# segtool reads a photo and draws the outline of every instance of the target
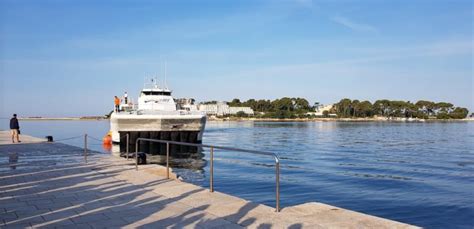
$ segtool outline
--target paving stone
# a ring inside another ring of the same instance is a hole
[[[88,223],[100,221],[105,220],[109,220],[109,219],[106,215],[102,214],[85,214],[87,215],[83,215],[72,217],[71,219],[75,224]]]
[[[104,212],[103,214],[105,215],[113,221],[115,219],[121,219],[125,217],[134,216],[139,216],[143,215],[142,213],[136,210],[133,211],[129,210],[124,210],[120,211],[112,211]]]
[[[17,202],[15,203],[5,204],[1,206],[6,209],[8,210],[6,211],[14,210],[18,210],[28,208],[32,208],[32,206],[30,206],[25,202]]]
[[[20,201],[16,199],[12,197],[13,198],[4,199],[0,200],[0,206],[8,205],[9,204],[14,204],[19,202]]]
[[[3,222],[7,222],[15,220],[19,219],[18,218],[18,217],[15,212],[9,212],[11,213],[6,213],[0,214],[0,220],[5,221]]]
[[[128,222],[122,219],[112,219],[110,220],[100,221],[88,223],[93,228],[97,229],[108,228],[116,228],[123,227],[129,224]]]
[[[144,219],[148,217],[148,215],[145,215],[141,214],[139,215],[135,215],[125,216],[121,218],[127,222],[127,223],[132,224]]]
[[[56,197],[55,195],[54,200],[54,202],[67,202],[72,203],[73,201],[77,201],[77,198],[74,196],[64,196]]]
[[[193,224],[190,224],[194,227],[195,226],[201,228],[243,228],[239,225],[237,225],[231,222],[221,218],[207,214],[203,217]]]
[[[5,224],[5,228],[9,229],[11,228],[15,229],[16,228],[32,228],[30,224],[27,222],[16,222],[14,223],[9,223]]]
[[[45,213],[50,212],[49,209],[45,209],[39,210],[35,208],[30,206],[29,208],[28,208],[17,210],[14,211],[19,218],[24,218],[36,215],[40,215]]]
[[[37,215],[28,217],[22,218],[21,218],[17,221],[23,222],[27,222],[31,224],[35,224],[40,223],[46,222],[45,221],[41,216]]]
[[[43,209],[48,209],[52,211],[61,209],[73,206],[71,203],[67,202],[57,202],[55,201],[54,203],[48,204],[39,205],[35,205],[36,208],[40,210]]]
[[[55,226],[56,229],[91,229],[92,227],[92,226],[86,223],[81,223],[79,224],[75,224],[65,225]]]
[[[50,199],[42,199],[40,200],[32,200],[26,201],[27,204],[33,206],[39,206],[51,204],[54,202]]]
[[[199,228],[208,229],[241,229],[245,228],[241,226],[236,224],[230,223],[228,224],[223,224],[215,227],[207,226],[209,225],[204,225],[202,226],[198,225]]]
[[[48,221],[47,221],[43,223],[35,223],[31,225],[35,228],[50,228],[65,227],[74,225],[74,222],[69,219],[60,219],[62,220]]]
[[[69,210],[65,210],[63,211],[51,212],[40,215],[46,220],[44,221],[49,221],[62,220],[74,217],[78,217],[79,215],[75,210],[71,209]]]

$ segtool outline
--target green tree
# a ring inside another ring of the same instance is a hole
[[[294,106],[293,101],[291,98],[285,97],[283,98],[274,100],[273,102],[272,100],[272,104],[276,111],[280,111],[284,110],[289,112],[294,110]]]
[[[273,110],[273,108],[272,104],[270,100],[258,100],[256,103],[255,108],[252,108],[256,111],[263,112],[269,112]]]
[[[314,106],[310,109],[314,109],[313,110],[319,107],[320,106],[320,102],[316,102],[312,105]]]
[[[323,116],[324,118],[328,118],[329,116],[329,111],[328,110],[324,110],[323,112]]]
[[[374,115],[389,117],[404,117],[408,118],[412,117],[423,118],[436,117],[440,119],[461,119],[467,117],[469,112],[466,108],[456,107],[451,103],[441,102],[436,103],[431,101],[419,100],[414,104],[409,101],[393,100],[378,100],[373,104],[367,101],[352,100],[348,98],[344,98],[334,105],[331,111],[322,113],[326,118],[331,112],[336,113],[338,117],[371,117]],[[315,107],[319,106],[319,103],[315,103],[313,108],[306,99],[302,98],[296,98],[284,97],[273,101],[267,100],[258,100],[252,99],[242,102],[236,98],[227,104],[238,107],[245,106],[251,107],[255,112],[265,112],[261,114],[257,117],[276,118],[286,118],[307,117],[307,112]],[[216,101],[204,102],[204,104],[215,104]]]
[[[453,104],[445,102],[440,102],[435,104],[435,108],[437,111],[438,112],[448,113],[452,111],[453,109]]]
[[[457,107],[449,114],[450,118],[457,119],[463,119],[467,117],[469,113],[469,112],[467,108]]]
[[[236,98],[232,100],[232,101],[228,103],[229,106],[234,107],[241,107],[242,105],[241,101],[239,101],[241,100]]]
[[[310,110],[310,106],[308,101],[306,99],[302,98],[295,98],[294,100],[293,98],[294,109],[298,111],[301,111],[306,112]]]
[[[415,104],[418,109],[418,111],[424,113],[424,116],[432,116],[434,113],[435,103],[430,101],[421,100],[415,103]],[[418,113],[418,116],[422,114]]]
[[[273,118],[284,119],[291,118],[292,116],[290,112],[285,110],[279,110],[274,113]]]
[[[382,116],[389,116],[390,112],[391,114],[390,105],[390,101],[385,99],[383,100],[378,100],[374,103],[373,108],[374,114],[376,114]]]
[[[336,114],[340,117],[349,117],[351,116],[351,112],[352,108],[351,109],[352,102],[350,99],[346,98],[341,100],[337,103],[335,105]]]
[[[414,104],[409,102],[407,102],[405,106],[405,116],[406,118],[410,118],[417,117],[417,112],[419,112],[419,108]]]
[[[357,110],[356,117],[372,117],[374,112],[373,111],[373,105],[368,101],[364,101],[359,103],[358,103],[355,108],[356,112]]]
[[[257,103],[255,99],[250,99],[248,100],[241,105],[243,106],[250,107],[254,110],[257,110],[255,109],[256,107],[256,103]]]
[[[356,99],[357,100],[353,100],[350,107],[350,116],[353,117],[359,117],[358,111],[357,109],[360,103],[360,101]]]
[[[217,104],[217,101],[213,100],[214,101],[209,101],[201,102],[201,104],[209,105],[210,104]]]
[[[451,118],[449,114],[446,112],[439,112],[438,114],[437,112],[436,118],[439,119],[449,119]]]
[[[248,116],[245,112],[241,111],[240,111],[236,113],[236,116],[239,117],[248,117]]]

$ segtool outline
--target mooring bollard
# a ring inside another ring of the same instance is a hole
[[[87,152],[88,154],[87,149],[87,134],[85,134],[84,137],[84,157],[85,163],[89,162],[87,160]]]

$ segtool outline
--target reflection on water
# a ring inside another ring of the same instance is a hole
[[[176,145],[170,144],[169,155],[170,157],[169,162],[171,167],[178,169],[188,169],[197,172],[202,173],[204,168],[207,164],[207,161],[203,159],[205,155],[201,147],[189,146]],[[155,164],[166,165],[166,144],[157,143],[151,144],[145,144],[141,143],[139,147],[139,152],[144,152],[147,156],[147,163],[151,164]],[[114,155],[119,156],[125,157],[125,152],[121,152],[121,147],[118,145],[111,145],[111,151]],[[130,156],[133,156],[135,151],[135,147],[130,147]]]
[[[13,152],[9,153],[9,162],[10,168],[11,170],[15,170],[18,163],[19,155],[17,153]]]
[[[204,159],[204,154],[201,147],[188,146],[176,145],[170,145],[169,153],[170,157],[169,162],[171,167],[175,168],[188,169],[196,171],[202,171],[207,164],[207,163]],[[154,151],[147,151],[147,157],[148,163],[154,163],[164,165],[166,165],[166,144],[161,144],[162,146],[158,149]]]
[[[448,227],[471,228],[474,216],[474,197],[472,193],[474,189],[474,123],[467,122],[455,123],[402,123],[372,122],[366,123],[352,122],[257,122],[250,124],[239,122],[208,124],[204,137],[204,143],[276,152],[281,156],[282,175],[281,190],[282,204],[286,206],[314,201],[326,203],[404,222],[431,228],[444,228]],[[216,152],[215,177],[216,190],[234,194],[255,201],[274,206],[274,169],[270,159],[234,152]],[[192,174],[187,180],[207,187],[208,179],[208,169],[204,168],[205,174]]]
[[[109,154],[112,150],[113,145],[111,144],[102,144],[102,149],[103,147],[104,152],[109,152]]]

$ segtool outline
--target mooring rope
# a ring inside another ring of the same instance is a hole
[[[78,138],[82,138],[85,136],[83,135],[78,135],[80,136],[76,136],[67,138],[60,139],[58,140],[54,140],[54,142],[65,141],[74,139]],[[91,139],[99,142],[103,142],[104,141],[100,139],[89,135],[86,136]],[[120,137],[120,139],[126,138],[127,135],[123,135],[125,136]]]
[[[105,144],[93,143],[88,143],[88,145],[99,146],[101,146]]]
[[[95,140],[100,142],[104,142],[103,141],[97,138],[93,137],[89,135],[87,135],[90,139]]]
[[[78,136],[72,137],[60,139],[58,140],[54,140],[54,142],[63,141],[70,140],[78,138],[83,138],[84,136],[85,135],[82,135]]]

